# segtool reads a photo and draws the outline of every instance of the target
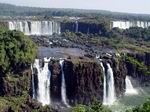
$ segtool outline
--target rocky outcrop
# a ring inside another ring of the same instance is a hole
[[[1,82],[0,80],[1,85],[0,90],[1,90],[0,95],[1,96],[15,96],[22,95],[23,93],[23,91],[29,91],[30,87],[31,76],[30,73],[31,75],[31,70],[27,70],[25,71],[21,74],[14,75],[10,74],[8,74],[4,77],[0,77]]]
[[[6,74],[4,77],[0,76],[0,108],[0,112],[30,112],[34,111],[39,112],[57,112],[57,110],[50,108],[52,107],[46,106],[48,107],[43,107],[41,103],[40,103],[35,100],[33,100],[29,94],[32,94],[31,80],[31,76],[32,76],[31,70],[26,70],[21,73],[17,74]]]
[[[103,72],[101,67],[99,63],[93,60],[88,61],[83,59],[82,59],[79,61],[71,60],[69,59],[64,61],[64,69],[63,67],[64,72],[66,85],[66,89],[67,99],[70,105],[83,104],[90,105],[93,101],[98,100],[102,101],[103,99]],[[108,69],[106,63],[110,63],[112,68],[113,68],[115,83],[115,89],[117,97],[119,97],[123,95],[124,94],[125,86],[125,78],[127,74],[126,71],[125,65],[123,61],[124,60],[118,59],[109,58],[107,59],[103,59],[103,63],[106,70]],[[49,69],[51,72],[51,77],[50,91],[51,99],[54,104],[58,102],[62,102],[61,93],[61,89],[62,73],[61,68],[59,62],[59,60],[51,60],[49,63]],[[36,85],[36,91],[38,87]]]
[[[103,90],[103,78],[102,71],[99,65],[95,62],[84,62],[76,64],[71,63],[73,62],[67,61],[66,60],[64,68],[66,81],[67,87],[67,95],[69,99],[70,103],[77,104],[87,104],[87,105],[91,103],[95,100],[101,100],[102,102]]]
[[[4,21],[1,21],[0,19],[0,27],[7,28],[8,28],[8,23]]]
[[[67,97],[69,104],[73,105],[78,104],[89,104],[93,102],[95,100],[101,100],[102,102],[103,90],[103,79],[101,67],[95,62],[85,62],[73,63],[72,61],[66,60],[64,63],[64,72],[65,76]],[[61,102],[61,71],[62,73],[60,66],[58,62],[53,60],[49,64],[49,68],[51,71],[52,76],[51,77],[51,97],[54,103],[58,101]]]
[[[102,33],[104,28],[103,27],[102,25],[94,23],[80,22],[62,22],[61,25],[61,32],[69,31],[72,32],[77,32],[75,33],[80,32],[86,34],[101,34]]]
[[[124,95],[125,89],[125,80],[127,73],[125,65],[123,61],[123,60],[116,58],[114,59],[112,59],[112,61],[111,65],[113,68],[114,76],[115,84],[115,88],[117,97],[119,97],[123,95]]]
[[[60,32],[62,33],[66,31],[75,32],[73,33],[77,32],[75,33],[80,32],[86,34],[101,34],[106,32],[104,26],[105,28],[105,26],[99,23],[94,22],[78,21],[79,22],[75,21],[64,21],[60,23],[60,27],[61,31]],[[2,26],[8,28],[9,28],[9,26],[8,22],[11,22],[9,21],[0,21],[0,26]],[[22,25],[23,24],[25,24],[25,23],[29,25],[30,26],[31,26],[31,22],[35,22],[31,20],[30,22],[28,21],[23,21]],[[28,30],[30,31],[31,29],[29,26]],[[59,25],[58,23],[55,27],[59,26]],[[55,32],[54,30],[53,34]],[[55,25],[57,22],[54,24]],[[41,22],[40,20],[39,22]],[[25,33],[27,33],[26,31]],[[59,33],[58,31],[57,33]],[[33,34],[34,36],[34,33]]]
[[[125,62],[127,74],[137,80],[138,84],[137,82],[136,86],[149,86],[150,80],[150,74],[149,76],[150,70],[150,53],[138,54],[139,53],[133,54],[129,53],[131,54],[127,54],[129,58],[130,56],[131,58],[130,60],[126,59]]]
[[[51,88],[50,86],[51,96],[52,100],[56,102],[59,101],[61,101],[61,68],[59,64],[59,61],[56,61],[52,60],[49,64],[49,68],[51,72]]]
[[[88,60],[82,59],[78,59],[78,60],[70,58],[64,61],[64,65],[63,68],[65,77],[66,87],[67,101],[68,101],[70,105],[83,104],[90,105],[93,101],[98,100],[102,101],[103,99],[103,72],[101,67],[98,61],[90,59]],[[26,97],[20,105],[19,108],[22,111],[27,111],[29,112],[33,110],[39,110],[42,108],[41,104],[36,101],[31,99],[32,93],[32,89],[31,85],[32,79],[31,70],[27,70],[18,75],[14,75],[8,74],[8,75],[4,77],[0,77],[0,96],[19,97],[17,96],[21,97],[24,95],[24,91],[29,92],[27,93],[31,96],[27,95]],[[138,80],[140,84],[147,85],[149,81],[150,77],[149,76],[145,76],[143,71],[135,64],[131,62],[128,60],[122,58],[110,56],[111,57],[102,57],[102,61],[105,68],[107,71],[107,63],[111,63],[110,64],[113,70],[115,85],[116,97],[120,97],[124,94],[125,88],[125,81],[126,75],[128,75]],[[51,99],[54,104],[58,102],[60,103],[62,101],[61,94],[61,87],[62,75],[61,67],[59,61],[60,60],[54,60],[52,59],[49,63],[49,69],[51,72],[50,91]],[[134,55],[130,54],[130,56],[144,63],[144,65],[149,66],[149,65],[150,64],[146,62],[149,61],[149,54],[145,54],[144,56],[138,54]],[[35,85],[36,95],[37,97],[38,82],[37,73],[36,69],[34,69],[35,73],[34,74],[34,79]],[[5,107],[5,110],[14,109],[10,107],[12,106],[8,107]],[[41,66],[43,66],[43,62],[41,60]],[[45,109],[52,109],[49,107]],[[145,61],[146,58],[147,61]]]

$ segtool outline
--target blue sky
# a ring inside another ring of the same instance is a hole
[[[121,12],[138,13],[150,14],[150,0],[0,0],[0,2],[5,3],[9,3],[18,5],[29,6],[41,7],[56,8],[70,8],[87,9],[94,9],[107,10]]]

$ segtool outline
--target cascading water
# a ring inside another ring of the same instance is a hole
[[[102,62],[100,62],[101,67],[102,67],[104,79],[103,80],[103,104],[106,105],[107,104],[107,100],[106,91],[107,93],[106,86],[106,82],[105,69]]]
[[[148,28],[150,26],[150,22],[144,21],[112,21],[112,27],[117,27],[123,29],[127,29],[131,27],[137,27]]]
[[[76,27],[75,32],[78,33],[78,21],[76,21]]]
[[[115,91],[114,78],[113,71],[109,63],[107,63],[107,68],[108,66],[107,73],[107,80],[106,78],[108,86],[107,97],[107,101],[106,105],[112,105],[113,103],[116,99],[115,95]]]
[[[138,94],[138,91],[135,89],[134,89],[129,77],[127,75],[125,81],[126,87],[126,89],[125,94],[128,95],[133,95]]]
[[[114,80],[113,71],[109,63],[107,63],[107,72],[104,71],[106,71],[104,66],[103,65],[102,61],[101,63],[100,61],[101,68],[102,66],[103,74],[103,78],[104,76],[103,83],[103,104],[106,105],[112,105],[115,100],[116,100],[115,93],[115,89]],[[101,62],[101,59],[100,60]]]
[[[62,75],[61,89],[61,94],[62,102],[68,107],[70,107],[68,103],[67,102],[66,88],[65,78],[63,69],[64,61],[63,59],[60,59],[59,64],[60,62]]]
[[[50,83],[51,73],[48,68],[48,62],[50,61],[50,57],[49,59],[45,58],[44,59],[44,67],[42,68],[40,68],[39,61],[39,59],[36,59],[34,65],[34,66],[37,70],[38,80],[38,87],[37,96],[37,100],[43,104],[41,105],[49,105],[51,103],[50,94]]]
[[[34,77],[33,66],[31,65],[32,77],[32,98],[35,99],[35,88]]]
[[[60,34],[60,23],[52,21],[11,21],[7,22],[9,23],[9,29],[12,30],[16,30],[21,31],[25,33],[25,35],[40,35],[38,36],[43,35],[52,35],[53,33]]]

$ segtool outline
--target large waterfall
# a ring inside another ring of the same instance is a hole
[[[112,105],[115,100],[116,100],[115,91],[114,78],[113,71],[109,63],[107,63],[107,72],[104,71],[106,71],[104,67],[102,61],[100,64],[102,68],[103,72],[104,79],[103,86],[103,104],[106,105]]]
[[[123,29],[127,29],[131,27],[137,27],[148,28],[150,26],[150,22],[144,21],[112,21],[112,28],[117,27]]]
[[[127,75],[125,80],[126,88],[125,94],[127,95],[131,94],[129,95],[138,94],[138,91],[135,89],[134,89],[130,79]]]
[[[62,102],[68,107],[70,107],[68,103],[67,102],[66,88],[65,78],[63,69],[64,61],[63,59],[60,59],[60,63],[61,67],[62,76],[61,89],[61,94]]]
[[[33,66],[31,65],[32,77],[32,98],[35,99],[35,86],[34,77]]]
[[[45,35],[52,35],[53,33],[60,34],[60,23],[52,21],[10,21],[8,22],[9,24],[9,29],[12,30],[18,30],[23,32],[27,35],[40,35],[38,36]]]
[[[113,103],[116,99],[115,95],[115,91],[114,78],[113,71],[109,63],[107,63],[107,67],[108,67],[107,71],[107,75],[108,87],[108,98],[107,96],[108,100],[107,99],[108,102],[107,103],[108,105],[112,105]]]
[[[103,78],[104,76],[103,83],[103,104],[106,105],[107,104],[107,100],[106,91],[107,93],[106,86],[106,82],[105,69],[102,62],[100,64],[102,68],[103,72]]]
[[[75,32],[78,33],[78,21],[76,21],[76,23]]]
[[[50,57],[49,59],[45,58],[44,59],[44,66],[42,69],[40,66],[39,59],[36,59],[34,65],[34,66],[37,70],[38,80],[38,87],[37,96],[37,100],[43,104],[41,105],[49,105],[51,103],[50,94],[50,83],[51,73],[48,68],[48,62],[50,61]]]

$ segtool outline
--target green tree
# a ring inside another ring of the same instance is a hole
[[[0,36],[0,70],[3,74],[4,73],[11,71],[18,71],[25,68],[29,67],[31,62],[35,59],[37,51],[36,45],[35,45],[29,37],[25,36],[22,32],[16,31],[7,31],[0,30],[1,31]]]
[[[91,105],[89,106],[79,105],[75,107],[74,107],[72,112],[110,112],[112,111],[107,108],[108,107],[103,106],[101,102],[97,101],[96,101]]]

